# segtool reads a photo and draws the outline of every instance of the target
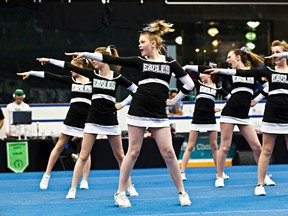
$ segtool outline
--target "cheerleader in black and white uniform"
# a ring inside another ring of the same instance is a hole
[[[230,94],[225,91],[222,87],[217,87],[216,84],[218,81],[218,77],[213,75],[201,73],[199,75],[200,80],[193,80],[195,84],[195,88],[197,89],[197,93],[195,105],[191,127],[187,146],[182,159],[181,172],[182,181],[186,181],[187,179],[185,172],[188,161],[193,150],[198,137],[200,131],[204,131],[208,133],[213,160],[216,166],[217,162],[217,151],[218,153],[217,136],[218,131],[214,113],[222,110],[218,107],[215,107],[215,104],[214,104],[217,94],[222,95],[225,99],[229,99]],[[189,71],[189,65],[187,65],[182,68]],[[222,174],[226,177],[223,178],[230,178],[226,174]],[[191,67],[195,70],[196,68]]]
[[[215,187],[224,187],[224,178],[223,173],[227,154],[231,146],[234,128],[235,125],[237,125],[241,134],[247,141],[252,150],[256,163],[258,163],[262,148],[255,130],[251,123],[250,119],[248,115],[250,107],[251,101],[253,98],[256,80],[254,77],[246,77],[246,78],[238,76],[232,77],[227,76],[231,84],[231,96],[227,102],[221,113],[220,121],[221,141],[217,156],[217,177],[215,181]],[[247,49],[247,47],[243,47],[243,48],[230,51],[227,56],[226,62],[230,65],[231,68],[238,69],[244,69],[257,68],[264,63],[263,59],[259,56]],[[275,182],[271,180],[270,176],[266,175],[265,182],[266,185],[275,185]],[[262,83],[261,77],[257,80]]]
[[[71,70],[71,76],[57,75],[49,72],[43,71],[33,71],[18,73],[16,73],[24,78],[22,79],[26,79],[30,76],[33,76],[61,82],[69,86],[71,90],[71,94],[70,107],[67,114],[57,142],[50,155],[46,170],[44,174],[40,183],[40,189],[45,190],[48,188],[50,177],[51,172],[59,156],[64,149],[67,142],[73,137],[83,137],[83,131],[84,127],[91,104],[92,84],[89,79]],[[83,178],[80,185],[80,189],[88,189],[88,176],[90,168],[90,156],[89,159],[85,166],[83,174]],[[92,65],[87,62],[83,59],[76,60],[72,60],[71,64],[83,68],[92,68]]]
[[[228,75],[248,77],[248,76],[259,77],[266,77],[269,83],[269,91],[265,108],[264,115],[260,129],[263,134],[263,148],[258,164],[258,184],[254,191],[255,195],[267,195],[264,188],[265,180],[265,176],[267,172],[270,159],[274,147],[277,134],[284,134],[287,145],[288,141],[288,114],[287,110],[288,102],[288,66],[286,58],[288,58],[288,44],[284,41],[281,42],[277,40],[272,42],[271,49],[273,54],[267,58],[272,58],[272,61],[275,65],[275,67],[269,67],[259,70],[254,69],[250,70],[220,69],[214,69],[208,70],[212,73],[219,73]]]
[[[84,166],[92,149],[97,134],[106,134],[116,159],[120,168],[124,157],[124,153],[121,136],[121,132],[117,117],[117,111],[115,106],[116,98],[116,91],[118,86],[121,85],[125,87],[132,92],[135,93],[137,89],[137,86],[118,73],[110,70],[109,65],[101,62],[94,63],[96,68],[95,70],[79,68],[74,66],[70,63],[53,59],[41,58],[37,59],[43,64],[48,63],[64,68],[75,71],[80,74],[91,79],[93,88],[92,93],[92,105],[91,105],[85,126],[81,150],[79,157],[74,168],[72,183],[71,187],[65,199],[76,199],[76,189]],[[125,191],[127,187],[129,196],[138,196],[137,192],[128,176],[128,177],[125,183]],[[110,50],[105,47],[99,47],[95,51],[108,55],[118,56],[117,50],[114,48]],[[122,106],[124,106],[131,101],[132,96],[130,95],[123,102]]]
[[[192,205],[188,195],[185,191],[181,177],[180,170],[173,147],[169,121],[166,112],[166,100],[168,99],[169,83],[172,73],[184,83],[182,90],[178,94],[172,101],[168,100],[167,104],[175,104],[183,98],[189,91],[193,89],[194,85],[192,81],[188,75],[176,61],[170,57],[160,54],[163,47],[161,35],[168,32],[173,24],[165,23],[162,19],[151,23],[141,31],[139,39],[139,48],[141,53],[141,57],[139,56],[123,58],[118,58],[107,55],[103,55],[99,53],[67,53],[67,55],[90,58],[100,62],[136,68],[139,72],[140,78],[138,90],[134,95],[129,109],[127,118],[129,137],[129,148],[120,170],[120,178],[118,190],[114,196],[115,202],[119,207],[131,207],[131,203],[125,195],[125,185],[140,152],[143,140],[143,136],[147,127],[152,134],[157,144],[167,166],[173,181],[179,193],[179,201],[182,206]]]

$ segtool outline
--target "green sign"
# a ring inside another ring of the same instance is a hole
[[[20,141],[18,142],[7,142],[7,162],[8,168],[17,173],[21,173],[26,169],[29,164],[28,151],[28,142],[26,141]]]

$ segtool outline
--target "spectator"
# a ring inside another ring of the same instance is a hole
[[[30,111],[30,106],[23,101],[25,97],[25,94],[23,90],[21,89],[16,89],[14,93],[13,94],[14,102],[12,102],[7,105],[6,118],[5,125],[6,133],[5,133],[7,137],[18,137],[19,135],[24,136],[25,134],[26,126],[24,125],[14,125],[12,124],[13,118],[13,112],[16,111]]]
[[[181,116],[183,115],[182,108],[183,110],[183,105],[182,101],[179,101],[178,103],[172,106],[167,106],[167,110],[168,116]],[[170,91],[170,95],[169,97],[171,100],[176,96],[178,92],[176,90],[172,90]]]

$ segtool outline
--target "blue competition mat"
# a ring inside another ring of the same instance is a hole
[[[231,179],[225,181],[225,188],[214,188],[215,174],[215,167],[199,168],[188,168],[186,174],[188,180],[184,183],[192,201],[192,205],[188,207],[182,207],[179,205],[177,192],[168,173],[168,170],[164,168],[156,169],[134,169],[132,175],[132,180],[140,195],[139,197],[130,197],[132,208],[126,209],[121,209],[115,206],[113,197],[118,185],[119,170],[91,170],[89,181],[90,190],[77,190],[77,198],[74,200],[66,200],[65,198],[71,183],[72,171],[53,171],[48,190],[42,192],[39,188],[39,183],[43,173],[37,172],[29,172],[20,174],[10,173],[0,173],[0,216],[6,216],[19,215],[23,216],[40,215],[62,215],[106,215],[177,215],[242,215],[248,216],[261,215],[267,215],[288,216],[288,165],[270,165],[269,169],[269,173],[273,175],[272,179],[277,182],[276,186],[265,187],[268,196],[258,197],[254,196],[254,188],[257,182],[257,167],[253,165],[251,166],[238,166],[226,167],[225,173],[229,175]]]

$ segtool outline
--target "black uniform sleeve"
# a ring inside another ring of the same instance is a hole
[[[187,75],[187,72],[185,71],[184,70],[178,62],[171,57],[167,57],[167,60],[172,62],[170,66],[171,68],[171,72],[173,72],[175,74],[176,78],[179,78],[184,76]]]
[[[135,56],[136,57],[117,57],[109,55],[103,55],[103,62],[106,63],[111,64],[118,65],[126,67],[131,67],[135,68],[139,70],[142,65],[142,62],[139,57]]]
[[[228,95],[230,94],[226,91],[226,90],[221,87],[218,91],[217,89],[217,93],[223,96],[224,97],[226,97]]]
[[[121,85],[127,88],[131,86],[133,83],[129,80],[123,76],[121,75],[120,74],[119,80],[118,80],[120,85]]]
[[[65,62],[64,67],[64,68],[82,75],[90,79],[93,79],[94,75],[94,70],[85,68],[81,68],[74,65],[68,62]]]
[[[270,73],[268,69],[266,68],[262,69],[257,69],[243,70],[237,69],[236,72],[236,76],[251,77],[267,77],[269,74]]]
[[[60,75],[51,73],[51,72],[44,71],[44,78],[47,79],[58,81],[66,84],[69,85],[71,84],[72,80],[71,76]]]
[[[198,68],[198,72],[201,73],[206,73],[205,70],[210,69],[211,69],[211,67],[203,65],[199,65]]]
[[[195,79],[192,79],[192,80],[194,84],[196,89],[199,90],[200,86],[199,80]]]

